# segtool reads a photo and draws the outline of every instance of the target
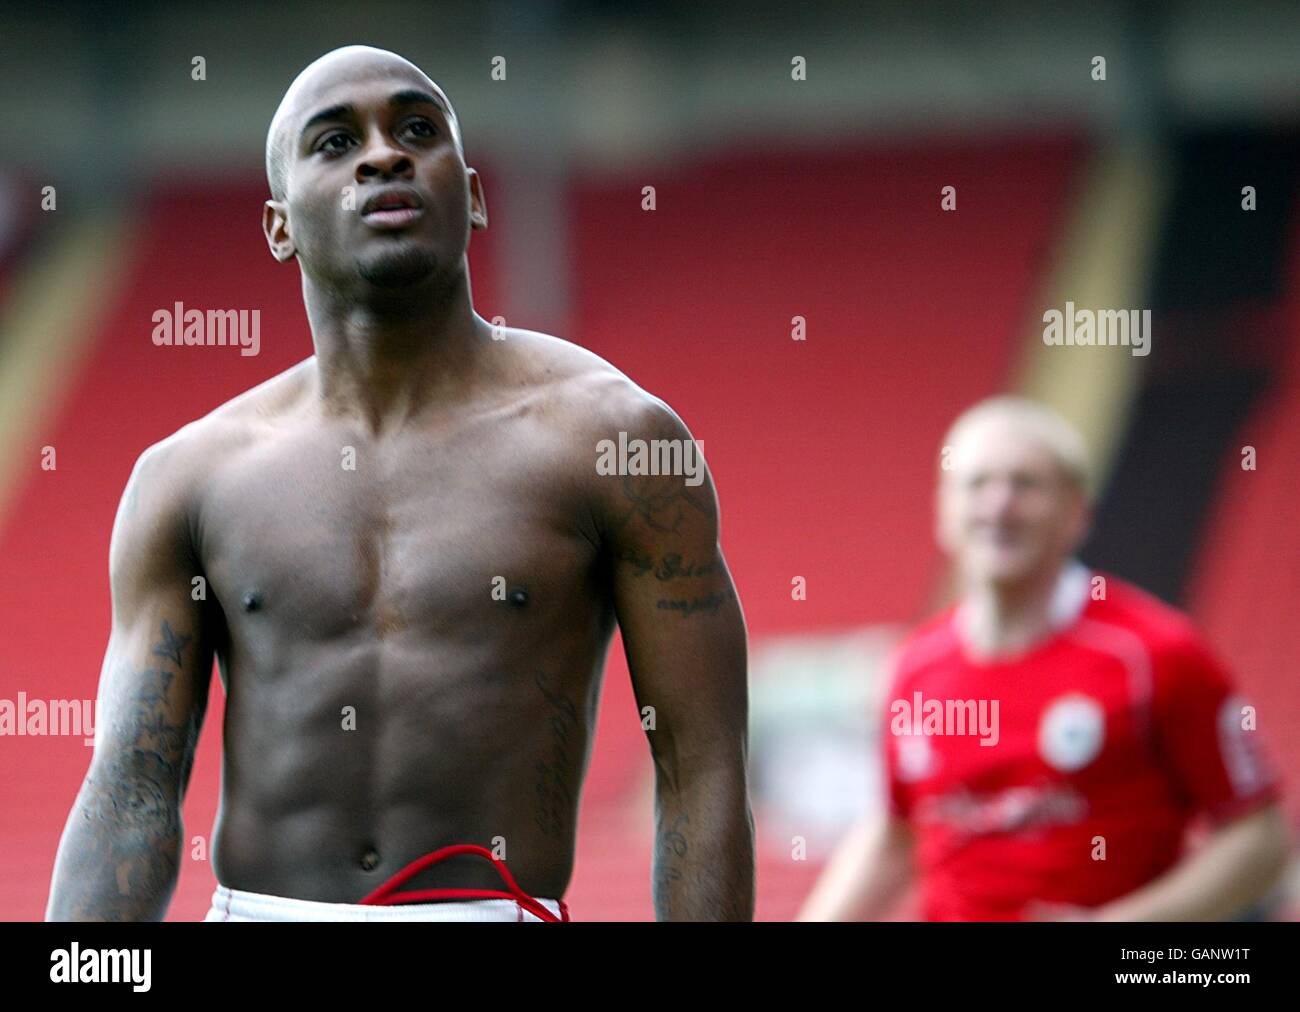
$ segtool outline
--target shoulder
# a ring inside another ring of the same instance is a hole
[[[529,404],[556,444],[561,445],[574,474],[587,475],[592,481],[585,483],[597,498],[618,500],[626,491],[627,480],[609,482],[610,474],[634,481],[649,494],[668,493],[681,484],[685,465],[689,491],[703,484],[703,499],[712,501],[714,494],[701,443],[697,441],[674,409],[599,356],[562,339],[532,331],[509,330],[508,334],[510,370],[514,375],[508,384],[520,390],[511,397]],[[663,469],[658,463],[672,456]]]
[[[1157,678],[1177,678],[1218,671],[1221,666],[1214,652],[1189,615],[1137,586],[1108,574],[1095,574],[1105,576],[1105,597],[1094,601],[1086,614],[1093,621],[1123,629],[1142,644]]]
[[[517,383],[542,396],[550,409],[572,427],[593,434],[607,434],[635,430],[642,434],[689,434],[679,415],[661,399],[645,390],[604,358],[567,340],[539,332],[512,328],[506,330],[503,343],[509,353],[510,369]]]
[[[662,399],[648,392],[599,356],[561,339],[535,332],[510,330],[505,340],[516,342],[511,352],[549,425],[564,444],[569,472],[578,477],[597,529],[612,537],[635,537],[651,532],[676,533],[692,530],[701,537],[716,539],[719,517],[717,497],[700,442],[696,441],[679,415]],[[634,515],[645,522],[628,524]]]
[[[936,615],[923,622],[904,637],[893,649],[888,662],[891,680],[897,685],[901,686],[933,665],[942,662],[958,651],[959,644],[954,625],[956,605],[949,605]]]
[[[298,401],[306,387],[306,378],[314,360],[308,359],[227,401],[143,450],[136,459],[123,499],[137,505],[146,496],[162,505],[168,501],[183,506],[202,487],[205,478],[232,453],[254,441],[261,426],[268,424]]]
[[[1153,651],[1164,650],[1197,638],[1196,632],[1189,616],[1172,605],[1131,583],[1107,573],[1093,573],[1104,578],[1104,591],[1098,596],[1094,590],[1094,599],[1086,614],[1091,619],[1124,628],[1140,638]]]

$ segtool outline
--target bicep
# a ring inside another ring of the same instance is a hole
[[[606,535],[613,564],[614,601],[639,707],[656,749],[669,749],[676,761],[743,744],[747,721],[746,636],[739,600],[719,543],[718,505],[711,477],[700,459],[696,480],[690,473],[609,477],[610,495],[606,512],[612,519]],[[653,434],[691,438],[674,416]]]
[[[115,523],[110,554],[112,626],[100,676],[95,763],[112,766],[118,775],[143,775],[169,793],[183,793],[206,706],[212,661],[211,639],[205,626],[205,595],[190,545],[183,500],[172,477],[156,458],[151,464],[145,456],[131,477]]]

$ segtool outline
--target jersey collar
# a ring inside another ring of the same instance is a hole
[[[1087,606],[1092,575],[1090,570],[1078,560],[1071,558],[1064,564],[1055,584],[1048,610],[1050,637],[1074,624],[1080,617]],[[969,606],[963,601],[957,605],[953,615],[952,624],[953,631],[962,645],[966,643],[965,631]]]

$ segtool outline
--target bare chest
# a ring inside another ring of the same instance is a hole
[[[490,623],[511,608],[539,616],[591,597],[597,552],[584,504],[558,446],[518,426],[473,430],[446,438],[410,438],[378,449],[343,433],[306,432],[275,439],[247,450],[215,476],[203,495],[200,540],[205,572],[228,615],[258,615],[291,621],[298,636],[330,638],[363,627],[385,634],[414,630],[445,634]]]

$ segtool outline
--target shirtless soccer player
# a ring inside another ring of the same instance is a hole
[[[924,918],[934,920],[1210,920],[1237,916],[1269,891],[1286,861],[1287,841],[1276,772],[1258,742],[1231,678],[1183,614],[1119,579],[1090,571],[1072,557],[1087,528],[1091,485],[1082,437],[1062,418],[1034,402],[1005,396],[978,404],[957,420],[947,436],[939,487],[938,539],[957,567],[961,600],[908,637],[896,654],[881,741],[888,785],[886,811],[846,837],[805,905],[801,920],[852,920],[882,917],[909,884],[919,885]],[[1197,823],[1206,828],[1200,847],[1183,849]]]
[[[226,693],[222,795],[213,844],[218,889],[208,919],[567,920],[562,902],[573,869],[576,819],[607,646],[618,622],[647,731],[656,773],[655,907],[658,920],[750,920],[753,909],[753,833],[746,786],[746,636],[739,602],[720,551],[715,488],[679,417],[598,357],[553,336],[488,325],[473,309],[466,257],[470,231],[488,225],[481,179],[465,165],[456,116],[444,94],[418,67],[389,52],[353,46],[324,55],[294,81],[270,125],[264,233],[277,261],[298,260],[316,355],[181,429],[140,456],[122,499],[109,553],[113,620],[99,691],[101,737],[58,849],[48,919],[161,920],[174,890],[184,841],[180,814],[216,657]],[[678,475],[609,475],[597,444],[679,440]],[[428,855],[408,881],[388,879]]]

